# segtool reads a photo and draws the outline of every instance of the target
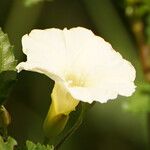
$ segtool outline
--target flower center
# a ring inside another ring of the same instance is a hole
[[[68,82],[69,86],[74,87],[85,87],[86,85],[86,78],[84,76],[80,75],[73,74],[70,74],[66,75],[66,81]]]

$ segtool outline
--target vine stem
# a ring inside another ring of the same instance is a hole
[[[63,142],[64,144],[66,140],[67,141],[75,131],[79,128],[82,123],[85,112],[86,112],[96,103],[94,102],[90,105],[85,103],[81,103],[81,107],[82,105],[81,110],[81,111],[78,118],[77,119],[77,120],[73,126],[71,128],[64,136],[60,142],[55,146],[54,150],[60,150],[58,149],[62,146]]]

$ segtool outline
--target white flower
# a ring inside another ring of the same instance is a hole
[[[68,31],[66,28],[63,30],[53,28],[44,30],[34,30],[28,35],[24,35],[22,39],[23,52],[27,55],[27,61],[20,63],[17,67],[18,73],[22,70],[26,70],[38,72],[46,75],[55,81],[54,88],[52,94],[52,103],[44,123],[44,130],[46,134],[49,138],[55,136],[61,132],[64,128],[66,124],[69,117],[69,113],[74,110],[80,101],[91,103],[94,101],[98,101],[102,103],[106,102],[110,99],[115,99],[118,95],[129,96],[135,91],[135,87],[134,83],[135,77],[135,70],[131,63],[122,58],[122,56],[112,48],[110,44],[103,40],[102,38],[95,35],[90,30],[80,27],[69,29]]]
[[[98,101],[102,103],[106,102],[110,99],[115,99],[117,95],[130,96],[135,90],[134,79],[135,81],[135,70],[131,63],[122,58],[122,56],[112,48],[110,44],[105,41],[100,37],[93,34],[93,32],[87,29],[81,27],[77,27],[69,30],[66,29],[62,30],[54,28],[50,29],[42,30],[34,30],[28,35],[24,35],[22,39],[23,51],[27,56],[27,61],[20,63],[17,67],[18,71],[25,70],[33,71],[41,73],[46,75],[55,81],[55,86],[53,92],[54,94],[54,90],[57,93],[54,97],[58,99],[57,105],[61,104],[62,98],[64,101],[68,101],[71,99],[76,99],[75,106],[79,103],[77,102],[80,101],[91,103],[94,101]],[[59,96],[60,91],[63,91],[63,95]],[[66,109],[68,107],[66,104]]]

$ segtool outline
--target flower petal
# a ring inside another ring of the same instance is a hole
[[[76,28],[73,28],[69,30],[64,30],[65,37],[66,41],[66,46],[70,51],[70,58],[72,58],[70,65],[70,69],[71,70],[67,69],[79,78],[77,79],[82,81],[81,78],[85,78],[85,82],[87,82],[86,86],[82,87],[78,86],[73,87],[68,85],[68,89],[74,98],[79,99],[85,102],[89,102],[90,103],[95,100],[101,102],[105,102],[110,99],[114,99],[118,96],[116,95],[130,96],[135,90],[134,79],[135,81],[135,70],[131,63],[122,58],[122,56],[112,48],[110,44],[99,37],[94,35],[91,31],[80,27]]]
[[[54,74],[62,77],[63,79],[62,74],[63,76],[61,69],[63,69],[64,68],[66,63],[65,52],[65,44],[64,37],[61,30],[57,29],[48,29],[46,30],[33,30],[29,35],[25,35],[22,37],[22,41],[23,51],[27,56],[27,62],[19,64],[17,67],[17,69],[21,71],[22,70],[24,69],[27,70],[30,68],[29,70],[31,71],[35,71],[40,72],[39,70],[43,70],[43,73],[50,77],[51,79],[51,74]],[[34,68],[38,68],[38,70],[36,69],[31,69]]]
[[[27,70],[34,71],[45,74],[57,82],[59,81],[64,87],[72,96],[74,98],[82,101],[91,103],[93,101],[105,102],[110,99],[113,99],[117,97],[117,95],[130,96],[135,90],[134,79],[135,81],[135,70],[133,66],[129,62],[122,58],[120,54],[114,50],[110,44],[99,37],[94,35],[92,31],[81,27],[77,27],[69,30],[65,29],[64,30],[56,29],[38,30],[34,30],[28,35],[23,36],[22,40],[23,50],[27,57],[27,62],[22,63],[17,66],[17,69],[20,70],[24,69]]]
[[[49,71],[46,67],[41,65],[40,68],[38,65],[26,62],[23,62],[19,64],[19,66],[18,64],[16,68],[18,71],[19,72],[23,70],[31,71],[40,73],[45,75],[49,77],[55,81],[60,82],[64,82],[63,77],[60,77],[62,76],[54,73],[56,72],[52,71]]]
[[[65,89],[61,82],[59,82],[55,84],[52,92],[52,106],[50,107],[54,107],[53,109],[55,110],[55,114],[61,114],[68,115],[71,111],[75,110],[75,109],[79,102],[79,100],[73,98],[69,92]]]
[[[92,103],[93,101],[97,101],[103,103],[107,102],[108,100],[117,98],[117,97],[119,94],[125,96],[131,96],[132,94],[135,90],[135,86],[132,82],[131,84],[127,84],[125,85],[124,83],[124,85],[117,88],[115,88],[115,84],[109,85],[111,87],[108,87],[108,85],[105,85],[101,87],[76,87],[67,89],[70,91],[70,92],[73,98],[74,97],[75,99],[79,99],[84,102]]]

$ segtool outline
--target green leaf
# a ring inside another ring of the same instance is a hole
[[[0,135],[0,150],[14,150],[14,146],[18,145],[17,144],[17,143],[12,137],[8,137],[7,141],[4,141],[2,137]]]
[[[27,150],[54,150],[54,147],[52,146],[47,145],[47,146],[39,144],[41,143],[34,144],[33,142],[29,141],[26,142]]]
[[[17,61],[16,62],[15,57],[13,51],[13,46],[10,44],[7,34],[4,33],[0,27],[0,105],[2,105],[2,104],[8,95],[14,82],[16,79],[16,74],[15,70]]]
[[[4,33],[1,29],[0,27],[0,73],[4,71],[14,71],[16,66],[16,62],[17,62],[15,59],[13,51],[13,46],[10,44],[7,34]]]
[[[5,142],[1,136],[0,137],[0,150],[15,150],[13,149],[17,150],[15,149],[20,150],[54,150],[54,147],[49,145],[45,146],[46,145],[41,145],[40,143],[34,144],[33,142],[29,141],[26,142],[26,147],[18,147],[17,144],[16,140],[11,137],[8,137],[6,141]]]
[[[146,83],[142,83],[144,84],[139,84],[137,87],[136,91],[132,97],[128,100],[123,103],[123,108],[126,110],[136,113],[146,112],[150,112],[150,84]]]

